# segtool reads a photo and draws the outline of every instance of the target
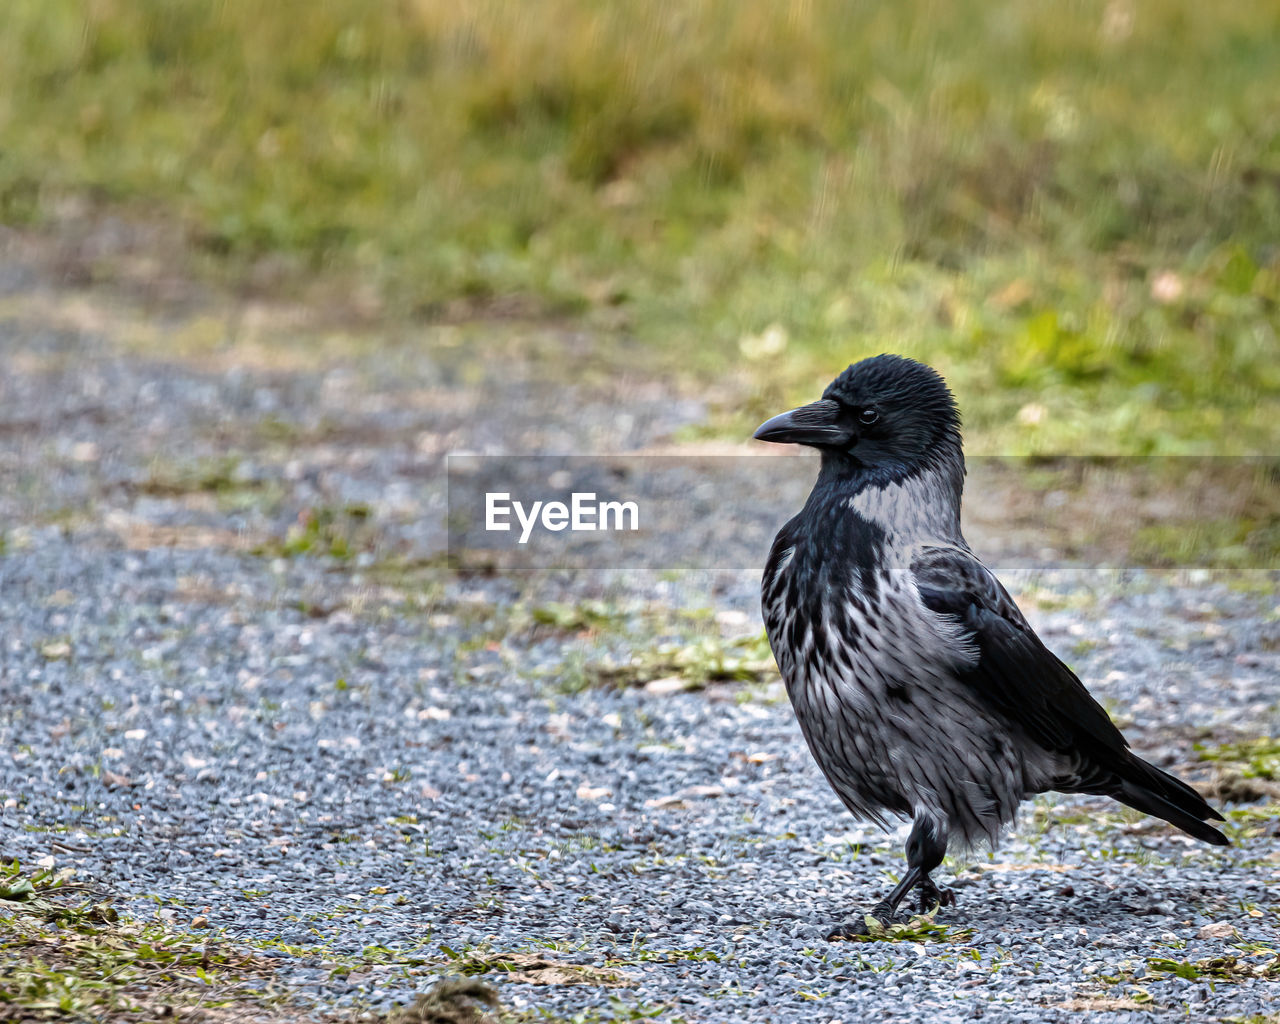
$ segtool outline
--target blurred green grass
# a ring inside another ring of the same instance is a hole
[[[710,430],[734,432],[816,391],[849,360],[889,349],[931,361],[951,378],[964,405],[972,450],[995,452],[1275,452],[1280,425],[1276,311],[1280,288],[1280,6],[1258,3],[1208,5],[1188,0],[1074,0],[1070,3],[792,0],[755,6],[724,0],[637,4],[596,0],[308,0],[259,5],[242,0],[7,0],[0,15],[0,217],[40,229],[104,210],[179,224],[191,267],[234,284],[270,260],[285,291],[315,277],[372,293],[385,317],[467,318],[499,314],[572,319],[610,340],[636,337],[654,364],[706,385],[719,406]]]

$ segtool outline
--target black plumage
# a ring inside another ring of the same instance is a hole
[[[995,844],[1023,799],[1050,790],[1107,795],[1218,846],[1228,840],[1205,820],[1220,817],[1191,787],[1133,754],[1123,736],[1076,676],[1038,638],[1006,590],[970,550],[960,531],[960,509],[964,472],[958,409],[943,379],[929,366],[884,354],[852,365],[829,386],[820,401],[774,418],[756,430],[758,439],[811,445],[822,452],[820,473],[804,509],[778,532],[764,572],[762,606],[768,635],[806,741],[831,785],[852,813],[886,826],[889,815],[914,821],[907,844],[908,872],[873,914],[887,920],[914,888],[925,907],[951,899],[929,879],[950,845]],[[864,929],[860,919],[834,929],[832,937]]]

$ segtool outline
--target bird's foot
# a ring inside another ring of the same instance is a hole
[[[856,940],[875,935],[900,919],[888,902],[881,902],[870,911],[859,917],[855,917],[836,925],[826,936],[827,941]]]
[[[948,888],[938,886],[930,880],[926,879],[918,885],[917,892],[918,904],[920,913],[926,915],[944,907],[952,907],[956,905],[956,897],[954,891]]]

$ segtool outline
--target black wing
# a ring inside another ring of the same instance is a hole
[[[911,570],[924,605],[935,612],[955,618],[963,627],[977,657],[956,666],[957,677],[979,691],[983,698],[1045,749],[1067,755],[1074,768],[1071,778],[1059,779],[1054,788],[1108,795],[1149,814],[1161,817],[1204,841],[1223,846],[1228,840],[1204,820],[1221,817],[1189,785],[1135,756],[1107,714],[1070,669],[1042,644],[1002,585],[968,550],[953,546],[927,546],[912,561]]]
[[[1124,756],[1129,744],[1073,672],[1041,643],[1004,587],[972,554],[960,547],[929,546],[922,549],[910,566],[925,607],[939,613],[954,616],[966,629],[977,652],[977,661],[958,669],[958,675],[1043,747],[1051,751],[1086,750]]]

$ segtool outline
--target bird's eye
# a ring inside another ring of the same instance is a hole
[[[864,408],[858,412],[857,417],[860,424],[867,426],[875,423],[879,417],[878,411],[872,408]]]

